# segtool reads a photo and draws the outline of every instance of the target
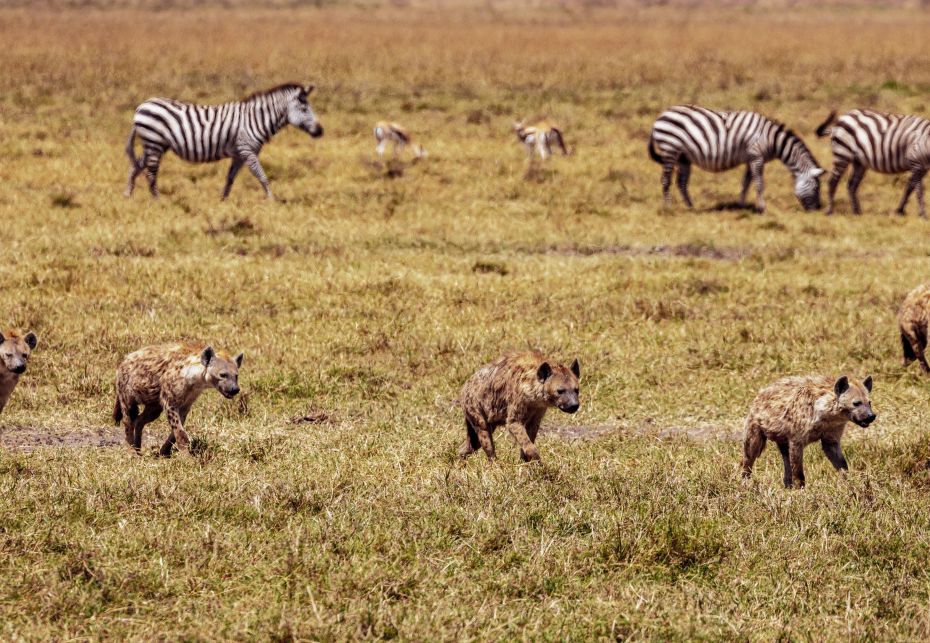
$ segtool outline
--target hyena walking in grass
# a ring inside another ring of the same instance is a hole
[[[840,445],[846,422],[851,421],[862,427],[870,425],[876,417],[871,406],[872,377],[866,377],[862,382],[843,376],[836,379],[829,377],[808,376],[783,378],[761,391],[752,403],[746,421],[746,432],[742,465],[744,479],[750,477],[753,465],[770,439],[777,444],[784,463],[784,484],[786,488],[804,487],[803,452],[807,445],[819,440],[827,458],[837,470],[848,470],[848,465]]]
[[[426,150],[418,143],[413,142],[413,137],[410,131],[397,123],[384,121],[380,121],[374,125],[374,135],[377,143],[376,147],[376,151],[379,157],[383,158],[386,148],[389,143],[392,145],[392,155],[395,159],[402,153],[407,145],[411,145],[414,153],[415,159],[421,159],[427,155]]]
[[[183,426],[190,408],[204,390],[213,387],[229,400],[239,393],[238,372],[243,360],[242,352],[234,358],[215,352],[211,346],[188,343],[177,343],[145,347],[128,355],[117,368],[116,385],[116,400],[113,417],[116,424],[123,423],[127,442],[138,451],[141,447],[143,428],[165,411],[171,431],[160,452],[162,456],[169,457],[175,442],[181,450],[189,451],[190,439]]]
[[[903,352],[903,366],[907,367],[912,361],[917,360],[924,373],[930,373],[930,367],[925,356],[928,340],[928,324],[930,324],[930,284],[924,284],[911,291],[906,297],[901,306],[898,316],[899,326]]]
[[[0,413],[4,409],[21,376],[26,370],[27,364],[32,350],[36,348],[38,339],[35,333],[31,331],[25,334],[17,330],[6,330],[0,334],[0,387]]]
[[[555,407],[567,413],[575,413],[579,407],[579,389],[580,367],[577,359],[568,367],[548,361],[540,352],[517,352],[504,355],[479,370],[465,383],[460,396],[460,402],[465,414],[467,436],[458,453],[464,459],[481,447],[491,462],[496,456],[492,433],[499,427],[504,425],[520,447],[520,456],[523,461],[540,460],[535,443],[541,422],[548,408]]]
[[[514,123],[514,130],[518,138],[524,145],[529,159],[533,158],[534,154],[545,160],[552,155],[552,146],[557,144],[563,155],[570,155],[565,143],[561,129],[551,121],[544,120],[528,125],[521,121]]]

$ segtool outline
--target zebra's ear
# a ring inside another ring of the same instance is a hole
[[[315,84],[308,84],[304,91],[305,95],[308,95],[313,92],[315,88]]]
[[[815,178],[816,178],[824,174],[825,170],[822,168],[817,167],[811,171],[811,176]]]

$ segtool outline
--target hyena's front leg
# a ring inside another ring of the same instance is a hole
[[[822,448],[826,456],[837,471],[844,471],[848,470],[848,464],[842,451],[839,441],[824,438],[821,441]]]
[[[162,407],[155,401],[145,405],[143,412],[139,415],[134,424],[133,446],[137,452],[141,450],[143,430],[146,425],[159,417],[162,411]]]
[[[792,484],[792,471],[791,467],[789,447],[788,443],[781,443],[777,443],[783,462],[784,471],[783,480],[785,488],[791,488]]]
[[[496,453],[494,444],[492,431],[483,417],[472,417],[467,420],[471,423],[470,428],[473,429],[477,437],[478,442],[488,458],[489,462],[493,462],[496,458]],[[469,442],[472,436],[469,433]]]
[[[789,460],[791,468],[792,486],[798,488],[803,488],[805,485],[805,476],[803,466],[803,453],[805,445],[797,441],[791,441],[788,446],[789,452]]]
[[[166,403],[164,406],[168,422],[171,429],[169,436],[161,448],[160,454],[165,457],[170,457],[173,444],[177,444],[179,450],[189,452],[190,450],[190,439],[183,427],[184,419],[186,418],[187,410]]]
[[[536,447],[533,443],[528,434],[525,425],[520,422],[510,422],[506,425],[508,431],[520,447],[520,456],[522,461],[527,462],[540,460],[540,456]]]

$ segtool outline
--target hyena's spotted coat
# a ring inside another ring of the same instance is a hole
[[[928,341],[928,324],[930,324],[930,284],[924,284],[914,289],[907,295],[900,308],[898,317],[903,353],[903,366],[907,366],[916,359],[924,373],[930,373],[930,366],[926,360],[925,353]]]
[[[851,421],[862,427],[867,427],[876,417],[871,406],[872,377],[866,377],[863,381],[851,380],[844,375],[838,378],[814,376],[784,378],[763,389],[752,402],[746,422],[746,433],[744,445],[743,477],[750,477],[754,463],[764,449],[767,439],[777,443],[784,465],[784,483],[786,487],[804,487],[803,455],[804,447],[820,440],[825,455],[837,470],[847,470],[848,466],[840,445],[846,422]]]
[[[190,343],[175,343],[147,347],[127,355],[117,369],[114,421],[124,425],[127,442],[137,450],[141,449],[142,431],[145,425],[158,418],[162,411],[166,412],[171,432],[161,448],[161,455],[169,457],[175,442],[180,449],[189,450],[190,440],[184,429],[184,423],[191,407],[203,391],[215,387],[225,398],[233,398],[239,391],[238,372],[243,360],[242,352],[234,358],[218,353],[210,346]]]
[[[33,331],[23,334],[20,330],[10,329],[0,333],[0,413],[4,409],[21,376],[25,372],[31,352],[37,347],[38,338]]]
[[[480,369],[465,383],[460,398],[466,421],[467,438],[460,448],[460,457],[465,458],[481,447],[491,461],[496,457],[492,433],[499,427],[504,425],[520,447],[522,461],[540,460],[535,442],[541,422],[548,408],[554,406],[567,413],[575,413],[579,407],[579,386],[580,368],[577,358],[569,367],[551,362],[538,352],[516,352],[504,355]]]

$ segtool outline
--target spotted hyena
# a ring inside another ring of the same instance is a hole
[[[215,388],[227,399],[239,393],[238,372],[243,360],[242,352],[234,358],[217,352],[210,346],[191,343],[174,343],[146,347],[129,354],[117,368],[116,385],[116,401],[113,415],[115,423],[123,422],[127,442],[138,451],[141,447],[142,431],[145,425],[158,418],[162,411],[166,412],[171,431],[159,453],[168,458],[176,441],[179,448],[189,451],[190,441],[184,425],[188,412],[201,393],[210,387]]]
[[[820,440],[825,455],[837,470],[847,470],[848,466],[840,445],[846,422],[851,421],[862,427],[870,425],[876,418],[871,405],[872,377],[868,376],[862,382],[843,376],[838,378],[814,376],[784,378],[763,389],[752,402],[746,422],[746,432],[742,465],[744,478],[750,478],[753,465],[769,439],[778,445],[784,464],[784,485],[804,487],[803,452],[806,446]]]
[[[556,407],[567,413],[575,413],[579,407],[579,389],[580,367],[577,359],[568,367],[548,360],[539,352],[516,352],[503,355],[479,370],[465,383],[459,400],[465,414],[467,438],[460,448],[460,457],[465,458],[481,447],[491,461],[496,457],[493,439],[494,430],[504,425],[520,447],[522,461],[540,460],[535,442],[541,421],[549,407]]]
[[[926,360],[925,353],[928,337],[928,323],[930,323],[930,284],[924,284],[911,291],[904,300],[898,314],[899,327],[903,351],[903,366],[907,366],[914,360],[918,361],[923,372],[930,373],[930,366]]]
[[[24,373],[32,350],[36,348],[38,339],[35,333],[31,331],[24,334],[19,330],[10,329],[0,333],[0,413],[4,409],[11,395],[19,380],[20,375]]]

